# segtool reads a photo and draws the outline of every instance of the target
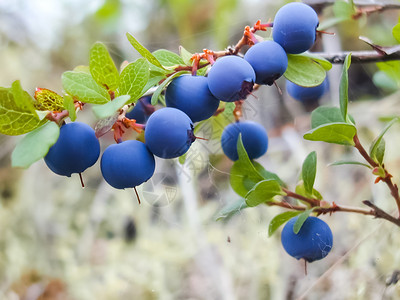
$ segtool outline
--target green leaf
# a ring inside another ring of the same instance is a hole
[[[233,164],[230,174],[230,182],[233,190],[241,196],[245,197],[248,191],[252,189],[254,185],[265,179],[258,171],[262,166],[258,164],[253,163],[249,158],[246,152],[242,142],[241,135],[239,135],[238,142],[237,146],[238,148],[239,159]]]
[[[190,66],[192,63],[191,59],[193,55],[193,54],[186,50],[183,46],[179,46],[179,50],[180,56],[186,65]]]
[[[180,65],[185,65],[185,63],[181,57],[177,54],[168,50],[162,49],[160,49],[153,52],[154,57],[165,67],[172,67]]]
[[[322,57],[312,53],[308,52],[305,52],[301,54],[301,56],[310,58],[311,59],[319,64],[327,71],[329,71],[332,67],[332,63],[331,63],[326,59]]]
[[[217,216],[215,220],[228,219],[242,210],[248,207],[246,204],[245,200],[242,198],[235,201],[229,203],[219,211]]]
[[[173,79],[180,76],[184,74],[188,74],[190,72],[186,71],[179,71],[168,77],[161,83],[153,94],[151,99],[151,103],[152,105],[156,105],[160,96],[161,93]]]
[[[119,73],[106,47],[103,43],[97,42],[92,47],[90,51],[90,61],[89,65],[91,74],[93,78],[99,85],[104,86],[108,90],[116,91],[118,87]]]
[[[355,12],[354,5],[353,7],[352,3],[343,1],[335,1],[334,5],[333,6],[334,15],[339,18],[341,18],[345,20],[350,20]]]
[[[143,57],[149,61],[149,62],[157,67],[162,69],[165,70],[163,66],[162,65],[152,53],[143,46],[129,33],[126,34],[126,35],[128,39],[131,44],[139,53]]]
[[[234,102],[225,102],[225,105],[223,113],[224,114],[229,116],[232,115],[234,110],[236,106]]]
[[[142,91],[142,94],[145,94],[148,90],[156,85],[162,80],[166,78],[166,76],[162,75],[156,76],[151,74],[153,72],[150,72],[150,78],[149,79]]]
[[[33,98],[24,90],[22,88],[19,80],[13,82],[11,88],[9,89],[11,92],[13,96],[13,100],[18,107],[23,111],[27,112],[31,112],[33,115],[35,112],[35,110]]]
[[[22,89],[18,81],[13,83],[12,88],[6,88],[0,87],[0,133],[7,135],[20,135],[31,131],[43,125],[48,120],[41,120],[34,109],[33,105],[33,101],[29,94]]]
[[[303,163],[302,168],[302,176],[304,184],[305,190],[307,193],[312,194],[316,175],[317,158],[315,150],[314,152],[313,150],[306,158]]]
[[[340,109],[343,117],[347,122],[347,117],[348,97],[348,70],[350,66],[351,62],[351,53],[346,56],[344,64],[343,63],[342,73],[339,90],[340,104]]]
[[[296,234],[298,234],[305,221],[306,221],[312,211],[312,209],[311,209],[303,211],[301,214],[300,213],[293,227],[293,232]]]
[[[400,23],[399,23],[393,27],[392,31],[393,37],[398,41],[396,42],[400,43]]]
[[[269,236],[272,236],[278,228],[289,220],[298,215],[304,212],[302,211],[286,211],[286,212],[279,214],[274,217],[269,224],[268,233]]]
[[[71,96],[84,103],[101,104],[107,103],[110,99],[110,95],[108,93],[106,89],[98,85],[91,75],[81,72],[68,71],[63,73],[62,78],[62,82],[64,90]]]
[[[397,83],[398,86],[400,86],[400,71],[399,73],[400,67],[400,61],[388,61],[386,62],[380,62],[376,64],[378,68],[382,71],[393,80]]]
[[[37,110],[44,111],[62,111],[65,109],[62,97],[53,91],[43,88],[37,88],[35,92],[35,100],[36,100],[34,105]]]
[[[138,58],[135,62],[131,63],[127,66],[124,69],[121,73],[120,78],[119,89],[120,95],[129,95],[131,102],[136,102],[142,95],[145,87],[148,82],[150,74],[149,65],[145,58]]]
[[[390,93],[397,91],[400,86],[400,82],[399,80],[399,84],[392,78],[384,72],[383,71],[379,71],[373,74],[373,81],[376,86]]]
[[[399,122],[400,118],[397,117],[390,121],[385,127],[380,134],[373,142],[370,147],[370,155],[373,160],[380,164],[382,164],[384,155],[385,147],[385,143],[383,139],[383,137],[386,133],[391,127],[393,125],[398,122]]]
[[[306,192],[305,188],[304,183],[302,180],[296,187],[295,191],[296,193],[306,197],[312,197],[316,199],[321,200],[323,199],[322,195],[317,190],[313,188],[311,194],[307,192]],[[308,205],[310,204],[306,203],[304,204]],[[304,201],[298,200],[302,202]]]
[[[273,197],[280,195],[285,195],[281,188],[280,184],[275,180],[264,180],[259,182],[245,195],[246,203],[249,207],[253,207],[263,203],[273,201]]]
[[[342,115],[340,109],[336,107],[326,107],[322,106],[317,108],[312,112],[311,117],[311,128],[313,129],[317,127],[325,124],[334,123],[345,123],[345,120],[344,120]]]
[[[75,121],[76,119],[76,110],[73,99],[71,96],[66,94],[63,98],[63,105],[65,108],[69,113],[69,117],[71,121]]]
[[[28,133],[17,145],[12,154],[12,167],[18,167],[27,168],[33,163],[39,160],[45,156],[48,152],[51,146],[56,143],[59,136],[60,128],[56,123],[52,122],[47,122],[46,124]]]
[[[98,119],[103,119],[108,118],[112,116],[120,109],[125,105],[132,102],[130,99],[132,98],[128,95],[122,95],[107,103],[103,105],[93,106],[92,108],[95,115]]]
[[[348,165],[358,165],[366,167],[370,169],[372,169],[372,167],[370,165],[356,161],[350,161],[340,160],[342,161],[337,161],[330,164],[327,166],[331,166]]]
[[[349,20],[347,17],[334,17],[326,19],[321,22],[320,23],[317,29],[319,31],[325,31],[330,28],[342,22]]]
[[[329,143],[333,143],[337,144],[344,145],[354,146],[353,138],[356,133],[356,129],[354,125],[349,124],[345,123],[328,123],[330,124],[325,124],[317,127],[304,134],[304,139],[314,141],[321,141]]]
[[[312,59],[306,56],[302,55],[288,54],[288,67],[284,75],[287,79],[298,85],[306,87],[311,87],[319,85],[325,80],[326,74],[324,67]]]

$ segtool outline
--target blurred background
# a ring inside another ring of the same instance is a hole
[[[400,299],[400,288],[396,284],[400,268],[400,230],[391,224],[363,216],[337,213],[321,217],[331,226],[334,236],[333,251],[323,260],[310,264],[305,276],[303,264],[285,253],[280,243],[280,233],[268,238],[268,223],[282,209],[262,207],[247,209],[230,219],[217,221],[218,211],[225,205],[240,198],[229,187],[229,171],[233,163],[222,154],[218,140],[226,120],[220,120],[220,131],[213,132],[214,139],[194,143],[183,166],[178,161],[157,159],[156,175],[138,189],[143,203],[139,206],[133,190],[116,191],[101,178],[99,162],[83,174],[87,186],[82,190],[78,177],[67,178],[54,175],[41,160],[25,170],[11,168],[11,153],[20,137],[0,136],[0,299],[295,299],[302,296],[306,299]],[[13,81],[19,79],[24,89],[33,95],[35,87],[44,87],[62,93],[61,74],[79,65],[88,65],[89,49],[98,40],[106,44],[117,66],[125,60],[132,61],[139,56],[124,37],[128,31],[151,51],[163,48],[177,53],[180,44],[191,52],[201,52],[203,48],[220,50],[239,41],[245,25],[252,25],[259,19],[265,22],[272,18],[284,1],[238,0],[95,0],[91,1],[71,0],[0,0],[0,86],[9,87]],[[310,111],[318,105],[337,105],[339,80],[342,66],[337,64],[328,74],[330,89],[318,103],[304,104],[293,99],[286,92],[284,79],[277,80],[283,95],[274,87],[262,87],[245,102],[243,118],[257,121],[267,128],[270,140],[268,153],[258,160],[265,168],[278,174],[294,190],[303,160],[310,151],[317,151],[318,167],[316,186],[326,200],[345,205],[361,206],[361,200],[369,199],[391,212],[396,208],[384,184],[373,185],[374,179],[368,169],[356,166],[328,167],[329,163],[343,159],[361,160],[353,150],[345,147],[302,140],[302,136],[310,127]],[[400,65],[394,63],[392,67],[374,64],[352,65],[350,69],[350,112],[356,120],[361,140],[367,146],[386,124],[379,119],[400,114]],[[371,50],[357,37],[365,35],[378,45],[387,46],[398,44],[390,32],[399,19],[399,10],[386,10],[357,20],[349,20],[327,30],[337,35],[320,35],[313,51]],[[395,125],[388,133],[386,139],[386,164],[398,184],[400,179],[399,126]],[[79,115],[78,119],[94,126],[96,119],[89,109]],[[329,5],[319,12],[323,21],[333,16],[333,8]],[[108,136],[101,140],[103,151],[112,141]],[[199,131],[208,135],[206,126]],[[268,38],[270,31],[260,34]]]

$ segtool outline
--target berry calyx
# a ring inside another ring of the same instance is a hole
[[[252,92],[254,83],[256,78],[254,70],[247,61],[237,56],[229,55],[218,59],[211,68],[208,74],[208,85],[211,92],[216,98],[222,101],[231,102],[244,99]]]
[[[333,238],[331,230],[327,224],[322,220],[316,217],[308,217],[297,234],[294,233],[293,229],[294,225],[298,218],[299,217],[294,217],[286,223],[282,231],[281,238],[282,245],[287,253],[298,260],[303,259],[308,262],[312,262],[326,257],[332,248],[333,242]]]

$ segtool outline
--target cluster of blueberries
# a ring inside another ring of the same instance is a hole
[[[300,3],[291,3],[282,7],[275,16],[273,28],[273,39],[257,43],[248,50],[243,58],[232,55],[221,57],[211,67],[207,77],[186,75],[174,78],[165,91],[166,107],[154,111],[147,98],[142,98],[126,117],[135,119],[139,123],[145,123],[145,143],[135,140],[129,140],[108,146],[101,157],[101,171],[104,178],[110,185],[117,189],[134,188],[151,178],[155,169],[155,156],[166,159],[175,158],[185,154],[195,139],[193,123],[210,118],[217,111],[220,101],[231,102],[244,99],[252,92],[254,83],[271,86],[286,71],[288,64],[287,53],[301,53],[307,50],[314,44],[318,22],[317,14],[310,6]],[[59,139],[50,149],[44,160],[52,171],[60,175],[69,176],[73,173],[80,173],[95,163],[100,155],[100,145],[93,129],[84,123],[74,122],[61,126]],[[250,159],[258,158],[266,152],[268,147],[268,137],[264,127],[252,121],[241,121],[229,125],[225,128],[221,138],[223,152],[233,161],[238,160],[237,145],[238,135],[242,135],[243,144]],[[292,236],[293,230],[289,231],[285,227],[282,237],[283,246],[292,256],[310,261],[324,257],[318,249],[308,254],[310,245],[300,251],[298,246],[292,247],[302,235]],[[317,222],[324,222],[318,219],[309,218],[303,227],[303,231]],[[296,96],[297,87],[288,82],[288,92]],[[326,245],[332,245],[331,240],[323,240]],[[318,240],[312,243],[320,245]]]

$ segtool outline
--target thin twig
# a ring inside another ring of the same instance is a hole
[[[376,51],[349,51],[329,53],[330,52],[313,52],[311,53],[317,55],[326,59],[330,62],[334,64],[343,64],[347,55],[351,52],[351,57],[352,63],[369,63],[389,61],[396,60],[400,60],[400,46],[398,45],[396,46],[384,48],[387,54],[379,53]]]

